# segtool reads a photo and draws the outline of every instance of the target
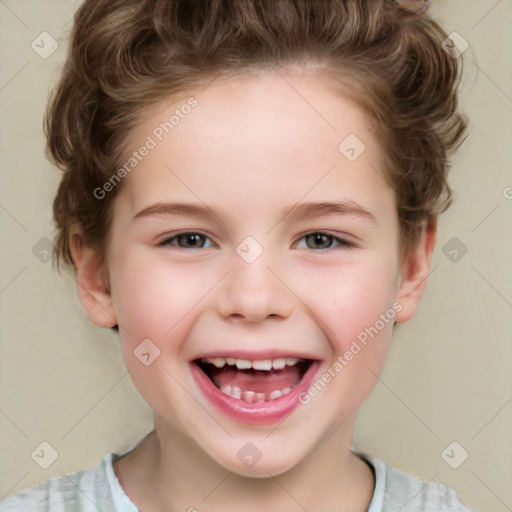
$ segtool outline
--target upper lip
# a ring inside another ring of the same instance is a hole
[[[256,361],[269,359],[273,360],[274,359],[290,357],[307,360],[316,361],[321,360],[318,356],[291,350],[288,351],[272,349],[273,350],[260,351],[234,350],[235,351],[227,350],[225,351],[219,350],[208,352],[202,354],[194,357],[189,361],[192,362],[205,358],[212,358],[217,357],[226,358],[243,359],[252,361]]]

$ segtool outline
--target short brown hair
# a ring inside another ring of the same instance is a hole
[[[76,14],[69,52],[62,75],[47,109],[45,123],[49,156],[64,172],[54,203],[54,217],[57,229],[54,251],[55,262],[73,265],[70,248],[72,231],[79,228],[85,244],[95,249],[103,260],[115,197],[121,185],[99,200],[92,192],[113,177],[118,168],[123,142],[143,109],[174,94],[184,92],[217,75],[233,76],[282,68],[299,63],[311,63],[338,81],[345,91],[370,113],[375,123],[375,132],[383,149],[385,177],[395,190],[403,250],[410,248],[417,242],[423,220],[435,222],[437,215],[448,207],[451,201],[451,191],[447,182],[448,154],[462,142],[466,124],[457,111],[458,61],[449,56],[440,45],[447,36],[427,12],[408,14],[388,0],[85,0]]]

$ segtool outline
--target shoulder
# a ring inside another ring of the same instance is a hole
[[[389,512],[399,510],[406,512],[441,512],[445,511],[456,512],[474,512],[463,504],[454,489],[439,482],[427,482],[396,469],[384,461],[372,455],[358,454],[374,467],[376,483],[373,499],[368,512]]]
[[[101,463],[96,466],[79,471],[70,475],[53,477],[38,485],[0,502],[0,512],[95,512],[99,510],[110,511],[121,510],[125,512],[138,511],[125,495],[115,476],[112,465],[113,454],[107,454]]]

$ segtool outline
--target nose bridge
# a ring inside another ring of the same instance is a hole
[[[245,259],[237,254],[232,271],[227,275],[220,291],[221,295],[218,304],[219,313],[224,317],[232,317],[243,318],[249,322],[257,322],[269,317],[280,317],[285,318],[289,316],[293,309],[293,295],[270,267],[271,262],[267,255],[263,253],[253,261]]]

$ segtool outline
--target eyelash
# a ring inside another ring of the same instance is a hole
[[[191,248],[181,247],[176,244],[171,243],[180,237],[189,235],[198,235],[206,239],[210,239],[208,236],[196,231],[183,231],[185,232],[180,232],[173,235],[173,236],[169,237],[158,243],[158,247],[164,247],[169,245],[173,245],[181,249],[202,249],[202,247],[196,248]]]
[[[336,243],[337,245],[336,247],[332,247],[321,249],[310,249],[316,251],[327,252],[331,252],[334,250],[344,249],[342,250],[352,249],[356,247],[353,243],[343,238],[337,237],[329,233],[321,231],[312,231],[303,235],[302,235],[299,241],[303,240],[310,236],[319,235],[331,239],[332,243]]]
[[[334,250],[341,249],[346,250],[356,248],[355,244],[343,238],[340,238],[326,232],[320,231],[313,231],[303,234],[294,245],[296,245],[301,241],[312,235],[317,235],[324,236],[331,240],[333,243],[337,243],[337,247],[332,247],[321,249],[309,249],[313,251],[324,252],[330,252]],[[211,241],[211,240],[208,236],[196,231],[186,231],[177,233],[170,237],[158,243],[159,248],[172,245],[180,249],[186,250],[188,249],[193,250],[202,249],[205,247],[181,247],[173,242],[177,240],[180,237],[189,235],[197,235]]]

